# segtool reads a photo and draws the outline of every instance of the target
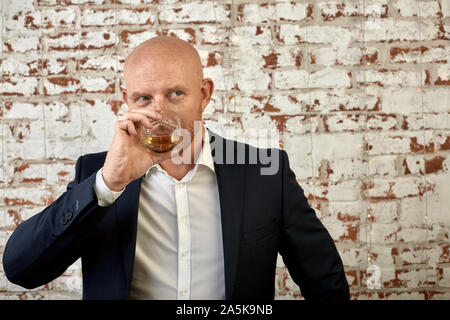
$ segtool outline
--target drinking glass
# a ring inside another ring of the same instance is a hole
[[[164,109],[160,112],[162,117],[160,120],[154,121],[152,123],[152,128],[144,128],[143,141],[144,145],[149,149],[157,153],[163,153],[167,152],[171,150],[179,143],[180,139],[179,131],[180,125],[180,116],[178,110],[172,109]]]

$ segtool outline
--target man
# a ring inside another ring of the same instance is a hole
[[[203,78],[201,62],[198,53],[191,45],[177,38],[155,37],[141,44],[127,57],[124,68],[126,88],[122,95],[130,109],[116,124],[114,137],[109,152],[84,155],[78,159],[74,181],[69,184],[65,193],[44,210],[18,226],[7,243],[3,258],[5,273],[10,281],[26,288],[32,288],[48,283],[60,275],[81,256],[82,261],[83,299],[274,299],[276,259],[279,252],[293,279],[299,286],[304,297],[311,300],[348,299],[349,291],[342,263],[332,239],[309,205],[289,166],[287,154],[277,149],[267,150],[279,166],[274,174],[261,174],[265,166],[259,155],[254,163],[239,161],[242,151],[247,158],[261,150],[223,138],[208,129],[194,130],[195,121],[201,121],[203,111],[209,103],[214,87],[212,79]],[[151,128],[153,120],[160,119],[161,109],[179,108],[182,126],[192,137],[183,153],[192,161],[175,162],[168,153],[159,155],[146,149],[141,141],[143,128]]]

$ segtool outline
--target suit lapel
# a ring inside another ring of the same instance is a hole
[[[237,266],[241,233],[242,210],[243,210],[245,186],[245,170],[243,165],[229,164],[224,164],[225,157],[221,158],[226,155],[226,141],[233,143],[215,134],[209,130],[211,141],[214,142],[211,149],[217,178],[219,193],[221,213],[222,232],[224,256],[226,299],[232,299]],[[218,152],[218,147],[222,148],[223,153]],[[222,142],[216,143],[220,140]]]
[[[128,185],[127,186],[123,194],[119,197],[115,203],[117,222],[117,226],[119,231],[119,235],[126,278],[126,284],[125,291],[127,299],[130,288],[134,263],[136,243],[139,200],[142,178],[142,177],[135,180]]]

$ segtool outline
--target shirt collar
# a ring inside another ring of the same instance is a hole
[[[197,160],[194,170],[196,171],[199,164],[200,165],[205,166],[215,173],[214,163],[213,160],[211,150],[209,133],[207,128],[205,127],[203,138],[202,149]],[[153,164],[147,171],[143,177],[147,177],[149,173],[150,173],[152,169],[159,170],[164,172],[167,174],[163,168],[158,164]]]

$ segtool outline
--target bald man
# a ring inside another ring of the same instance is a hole
[[[203,77],[201,62],[197,50],[178,38],[156,37],[139,44],[126,59],[124,73],[126,88],[122,95],[129,109],[116,124],[113,140],[108,152],[84,155],[77,160],[74,180],[68,186],[66,192],[44,210],[20,224],[8,240],[3,257],[5,273],[10,281],[26,288],[34,288],[54,280],[81,256],[82,262],[84,299],[274,299],[276,262],[279,253],[305,298],[313,300],[349,299],[349,291],[342,263],[332,239],[311,208],[289,165],[287,154],[279,149],[259,149],[221,137],[201,124],[203,111],[210,101],[214,88],[213,80]],[[179,110],[182,127],[188,135],[183,136],[183,149],[159,154],[145,147],[142,140],[144,128],[151,128],[164,110]],[[262,160],[265,151],[277,165],[275,173],[263,174],[268,162]],[[186,161],[174,161],[181,153]],[[257,161],[248,161],[255,154]]]

